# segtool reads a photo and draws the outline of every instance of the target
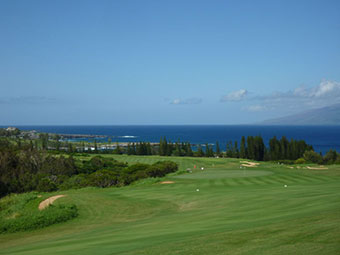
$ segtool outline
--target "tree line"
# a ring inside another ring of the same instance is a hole
[[[325,163],[334,162],[338,162],[336,158],[338,157],[338,152],[330,150],[325,157],[312,153],[313,157],[309,156],[311,153],[304,155],[306,151],[313,151],[313,147],[302,140],[287,139],[284,135],[279,139],[274,137],[269,140],[268,147],[264,144],[262,136],[242,136],[240,144],[236,141],[228,141],[225,148],[220,148],[218,141],[214,146],[210,144],[199,145],[193,145],[188,142],[180,142],[179,140],[175,143],[167,140],[165,136],[161,138],[159,144],[152,144],[149,142],[137,142],[129,143],[126,147],[120,145],[117,141],[115,146],[112,150],[108,149],[103,150],[99,149],[96,140],[92,143],[87,142],[86,147],[84,141],[79,143],[64,141],[60,141],[60,137],[58,134],[52,135],[40,133],[38,139],[32,140],[18,138],[16,141],[18,146],[25,144],[29,144],[30,148],[34,148],[40,150],[52,150],[70,153],[78,152],[95,153],[106,153],[136,155],[145,155],[207,157],[222,157],[250,159],[260,161],[293,161],[302,158],[309,159],[306,161],[321,162]],[[15,130],[14,134],[20,134],[20,130]],[[109,143],[111,146],[111,141],[109,138]]]
[[[0,139],[0,197],[10,193],[21,193],[35,190],[47,192],[62,189],[79,188],[89,186],[105,187],[114,186],[123,186],[128,185],[137,180],[150,177],[162,177],[169,173],[177,171],[178,167],[176,163],[169,161],[160,161],[153,164],[141,164],[139,163],[130,165],[110,158],[104,158],[100,156],[96,156],[92,157],[88,160],[78,160],[71,155],[52,155],[44,150],[37,150],[29,144],[18,146],[5,139]]]
[[[171,141],[167,141],[166,137],[161,138],[158,146],[152,146],[148,143],[144,142],[128,144],[126,152],[120,147],[119,151],[120,154],[125,153],[129,155],[149,155],[172,156],[185,156],[208,157],[220,157],[239,158],[250,159],[259,161],[278,160],[295,160],[303,156],[305,151],[313,150],[313,147],[309,145],[304,141],[291,139],[290,142],[284,135],[280,140],[275,137],[270,139],[268,149],[265,145],[262,136],[247,136],[249,137],[242,136],[240,145],[239,147],[237,141],[233,142],[231,141],[227,142],[225,151],[222,151],[218,141],[215,145],[215,149],[212,145],[206,143],[205,145],[198,144],[195,151],[189,142],[180,142],[180,141],[173,143]],[[117,151],[113,151],[115,154]]]

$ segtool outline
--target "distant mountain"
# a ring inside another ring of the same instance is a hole
[[[259,124],[274,125],[340,125],[340,104],[333,105],[317,109],[315,109],[292,115],[284,117],[274,119],[270,119],[262,122]]]

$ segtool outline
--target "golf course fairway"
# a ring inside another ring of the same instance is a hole
[[[39,230],[0,235],[0,254],[13,255],[25,254],[36,255],[66,254],[98,255],[121,254],[293,254],[340,254],[340,165],[333,165],[321,170],[309,169],[304,165],[289,166],[262,162],[254,167],[243,167],[238,159],[161,157],[155,156],[146,157],[110,155],[119,161],[151,163],[160,160],[172,160],[178,163],[181,170],[191,169],[192,173],[174,174],[156,181],[146,180],[123,188],[88,188],[55,192],[43,195],[47,197],[58,195],[66,195],[53,203],[60,204],[74,203],[79,211],[79,216],[67,222],[53,225]]]

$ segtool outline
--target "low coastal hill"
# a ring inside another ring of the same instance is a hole
[[[340,125],[340,104],[336,104],[329,106],[325,107],[311,110],[292,115],[287,116],[279,118],[266,120],[259,124],[272,125]]]

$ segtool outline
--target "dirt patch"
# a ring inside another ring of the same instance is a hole
[[[64,197],[66,196],[64,195],[57,195],[46,199],[39,204],[39,210],[43,210],[44,209],[50,205],[54,203],[53,202],[59,198]]]
[[[316,170],[325,170],[329,168],[323,166],[317,167],[311,167],[307,166],[307,169]]]
[[[241,166],[248,167],[256,167],[260,164],[258,163],[246,161],[240,161],[241,165]]]
[[[173,181],[164,181],[160,182],[160,184],[172,184],[176,182]]]

